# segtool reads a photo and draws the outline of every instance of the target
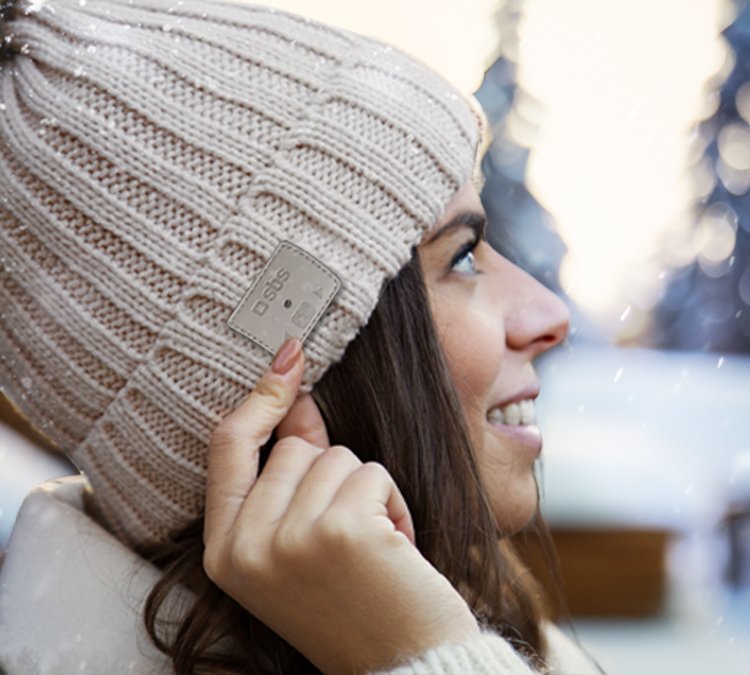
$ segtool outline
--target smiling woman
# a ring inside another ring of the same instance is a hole
[[[0,665],[10,673],[78,670],[154,672],[351,673],[472,673],[593,672],[593,667],[545,618],[536,584],[519,562],[507,537],[532,522],[540,525],[533,467],[542,446],[532,407],[539,388],[531,362],[565,336],[568,312],[560,301],[483,241],[484,213],[471,183],[481,128],[481,117],[445,80],[386,44],[271,9],[192,0],[172,6],[157,0],[50,0],[45,3],[18,2],[2,19],[8,59],[0,65],[0,237],[3,244],[0,383],[26,416],[72,458],[84,475],[34,491],[20,512],[0,577]]]
[[[541,450],[541,433],[535,423],[534,400],[539,393],[539,386],[531,363],[536,356],[559,343],[567,332],[568,310],[559,298],[491,248],[483,239],[485,216],[478,196],[472,186],[466,184],[453,198],[441,219],[418,247],[433,317],[443,351],[466,418],[497,525],[509,535],[527,524],[537,508],[537,490],[532,468]]]

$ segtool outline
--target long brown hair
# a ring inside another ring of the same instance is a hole
[[[481,623],[502,635],[537,668],[544,669],[544,645],[540,625],[543,615],[541,590],[519,560],[509,540],[500,538],[480,477],[468,431],[433,324],[416,250],[410,262],[386,285],[372,317],[337,364],[333,365],[312,392],[326,423],[331,442],[349,447],[364,461],[377,460],[387,468],[404,495],[412,516],[419,550],[459,590]],[[157,549],[142,552],[165,571],[146,601],[145,624],[154,644],[171,657],[176,672],[319,673],[301,654],[248,613],[208,580],[202,569],[202,520],[198,520]],[[180,584],[194,591],[194,600],[176,626],[159,619],[172,590]]]

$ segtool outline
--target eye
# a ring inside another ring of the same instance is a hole
[[[462,247],[454,257],[451,263],[451,271],[466,275],[473,275],[478,274],[475,263],[475,256],[474,252],[479,243],[478,239],[468,243]]]

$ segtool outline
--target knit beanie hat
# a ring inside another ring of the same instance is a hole
[[[0,25],[0,386],[25,416],[69,456],[89,480],[100,517],[117,537],[131,545],[157,541],[202,512],[208,440],[217,423],[247,395],[269,364],[273,353],[228,326],[228,320],[281,241],[290,241],[310,264],[325,266],[341,285],[305,340],[307,391],[343,353],[375,308],[384,282],[396,275],[458,188],[472,177],[478,133],[477,119],[467,101],[432,71],[381,42],[267,8],[192,0],[34,0],[6,2]]]

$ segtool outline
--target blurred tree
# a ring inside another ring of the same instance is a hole
[[[696,242],[699,254],[694,262],[676,271],[660,303],[655,310],[646,343],[654,347],[722,352],[750,352],[750,7],[745,0],[737,4],[737,18],[723,33],[734,52],[734,68],[722,87],[716,112],[698,126],[697,132],[707,145],[695,169],[708,177],[710,186],[703,201],[697,205]]]
[[[564,244],[553,228],[550,217],[525,185],[526,167],[530,150],[511,134],[508,122],[514,114],[520,123],[533,130],[537,121],[528,118],[528,112],[536,107],[529,94],[520,89],[516,80],[518,25],[523,10],[523,0],[504,0],[498,8],[497,15],[500,43],[500,56],[489,69],[476,96],[486,113],[492,127],[493,141],[483,159],[485,182],[481,197],[488,216],[488,239],[495,248],[553,290],[561,293],[558,277],[560,262],[566,250]],[[523,96],[525,106],[516,105]]]

